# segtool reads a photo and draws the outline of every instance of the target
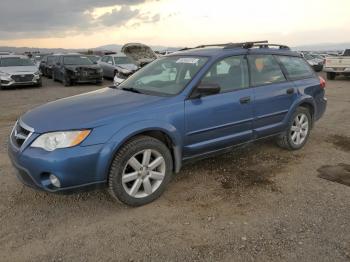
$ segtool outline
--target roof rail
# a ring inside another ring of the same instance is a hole
[[[264,41],[255,41],[236,43],[216,44],[200,45],[196,47],[191,48],[187,48],[187,47],[180,50],[178,51],[183,51],[187,50],[194,49],[209,47],[223,47],[224,49],[241,48],[249,49],[254,47],[258,48],[262,48],[277,47],[280,49],[290,49],[289,47],[285,45],[275,44],[269,44],[267,40],[262,40]]]

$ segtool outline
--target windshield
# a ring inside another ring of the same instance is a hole
[[[93,62],[96,62],[100,60],[100,57],[98,56],[91,56],[87,57]]]
[[[134,62],[128,57],[114,57],[114,61],[116,65],[121,64],[134,64]]]
[[[305,54],[304,56],[306,60],[313,60],[314,58],[314,57],[308,54]]]
[[[0,66],[3,67],[21,66],[34,66],[34,64],[31,60],[27,58],[17,57],[8,57],[6,58],[1,58],[0,61]]]
[[[66,65],[92,65],[93,63],[88,57],[84,56],[65,56],[63,60],[63,63]]]
[[[119,85],[120,88],[132,88],[143,93],[150,93],[162,95],[173,95],[177,94],[183,90],[187,84],[191,81],[194,76],[204,65],[207,62],[208,58],[204,57],[193,57],[173,56],[171,57],[164,57],[156,60],[143,68]]]

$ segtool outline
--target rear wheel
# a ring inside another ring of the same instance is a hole
[[[310,113],[308,109],[303,107],[299,107],[295,112],[292,117],[289,125],[287,130],[282,134],[278,138],[277,142],[280,147],[285,148],[291,150],[296,150],[300,149],[305,145],[310,134],[312,119]]]
[[[334,80],[336,76],[336,73],[328,72],[327,73],[327,79],[330,80]]]
[[[137,206],[148,204],[158,198],[164,191],[171,178],[172,170],[172,158],[168,148],[161,142],[154,138],[146,136],[139,136],[126,143],[117,153],[112,164],[109,175],[109,190],[111,195],[115,198],[128,205]]]

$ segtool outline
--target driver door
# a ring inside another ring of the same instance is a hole
[[[248,67],[245,56],[232,56],[224,59],[214,64],[202,80],[202,83],[215,84],[219,85],[221,89],[220,93],[199,98],[189,99],[185,100],[185,130],[186,134],[184,152],[184,157],[189,158],[193,156],[199,155],[218,150],[237,144],[251,140],[253,136],[252,126],[253,120],[253,112],[252,101],[253,97],[252,90],[249,86]]]

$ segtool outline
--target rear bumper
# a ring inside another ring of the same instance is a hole
[[[350,67],[344,68],[338,68],[328,67],[324,67],[323,70],[325,72],[331,73],[342,74],[350,74]]]
[[[324,114],[326,110],[328,101],[326,97],[323,97],[318,100],[320,101],[317,101],[317,115],[316,113],[315,118],[314,120],[316,121],[320,119]]]

